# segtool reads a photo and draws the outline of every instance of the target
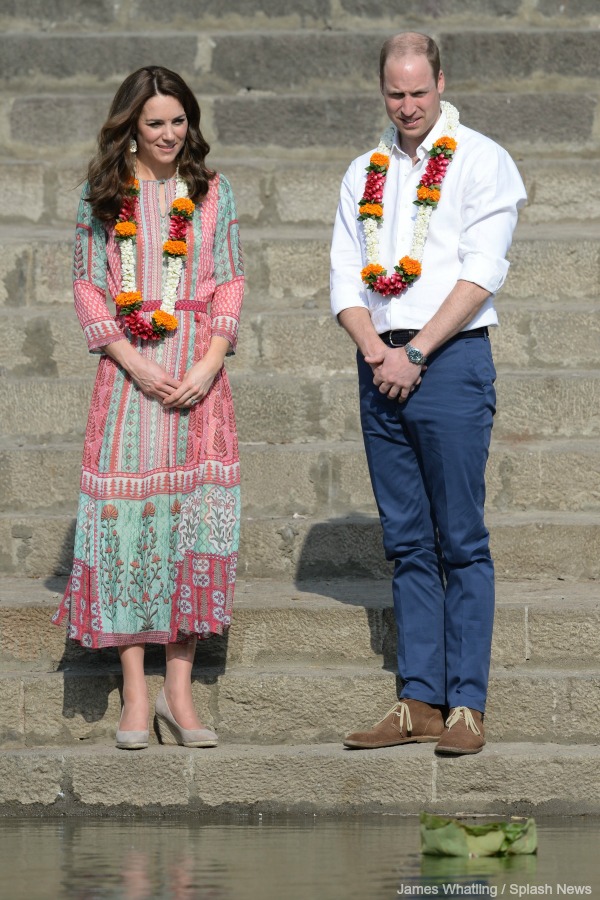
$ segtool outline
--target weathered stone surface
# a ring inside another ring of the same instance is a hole
[[[221,748],[220,757],[205,755],[195,767],[194,776],[199,799],[211,808],[241,804],[252,807],[307,810],[323,808],[325,796],[333,796],[335,809],[339,812],[392,810],[401,796],[407,809],[416,811],[430,796],[430,765],[431,747],[426,755],[417,744],[399,760],[389,749],[380,750],[376,756],[347,752],[337,744],[302,748],[284,747],[265,749],[258,753],[250,747]],[[229,774],[226,780],[218,774],[225,769]]]
[[[152,806],[157,808],[186,805],[190,798],[191,766],[178,748],[161,747],[158,753],[145,752],[133,753],[111,748],[99,748],[94,755],[94,765],[90,767],[90,760],[87,755],[74,753],[65,758],[65,769],[71,780],[73,796],[82,804],[97,807],[116,807],[127,802],[134,793],[136,807]]]
[[[11,162],[0,165],[0,219],[36,222],[41,219],[44,209],[44,172],[39,163],[17,162]]]
[[[486,472],[486,503],[488,510],[529,509],[575,511],[598,510],[600,502],[600,458],[594,440],[587,442],[557,442],[515,446],[498,440],[492,442],[492,449]],[[568,473],[568,490],[565,489],[565,473]]]
[[[2,713],[0,717],[0,747],[5,748],[13,746],[17,747],[24,746],[26,731],[26,726],[24,712],[24,695],[22,679],[15,677],[0,677],[0,706]]]
[[[375,85],[371,94],[356,93],[354,97],[311,97],[307,99],[291,95],[255,96],[251,93],[243,97],[215,98],[213,110],[217,141],[224,147],[239,145],[250,147],[265,147],[265,134],[269,136],[269,147],[295,147],[309,150],[323,145],[323,121],[327,122],[327,133],[332,151],[345,147],[348,151],[348,160],[376,144],[380,126],[386,124]],[[577,148],[589,145],[592,140],[596,98],[564,93],[530,94],[486,93],[486,104],[481,104],[481,96],[454,91],[448,98],[459,107],[464,124],[486,134],[509,149],[525,153],[544,148],[546,152],[555,147]]]
[[[596,746],[590,754],[590,748],[577,746],[566,747],[553,744],[515,744],[500,748],[492,745],[476,756],[436,761],[436,800],[443,804],[462,804],[461,808],[475,812],[489,810],[491,806],[516,814],[534,805],[549,812],[570,808],[583,813],[598,805],[600,791],[596,771],[600,755]],[[569,797],[566,804],[560,799]]]
[[[597,579],[600,575],[600,531],[596,514],[563,514],[549,520],[548,514],[530,513],[508,517],[497,514],[488,517],[488,523],[491,527],[491,542],[498,578],[517,579],[522,577],[537,578]]]
[[[86,83],[97,89],[99,82],[120,84],[129,73],[151,62],[179,72],[184,76],[193,74],[196,67],[195,62],[198,51],[198,37],[192,34],[170,33],[157,34],[80,34],[75,36],[42,33],[26,34],[13,33],[0,37],[0,75],[9,86],[12,81],[27,81],[28,86],[38,81],[46,86],[54,81],[74,80],[79,91]]]
[[[456,0],[427,0],[423,3],[418,0],[409,0],[403,6],[403,15],[411,16],[418,20],[429,19],[444,19],[449,16],[467,17],[471,22],[475,14],[479,17],[511,17],[517,14],[521,5],[519,0]],[[344,11],[355,16],[374,18],[385,18],[392,17],[392,10],[384,0],[342,0],[342,7]],[[397,18],[392,18],[397,27]]]
[[[597,20],[599,13],[597,3],[593,0],[569,0],[568,4],[564,4],[564,0],[537,0],[536,6],[536,10],[544,16],[555,17],[563,22],[571,23],[571,21],[590,16]]]
[[[597,659],[600,652],[600,611],[594,603],[590,608],[582,607],[571,610],[567,620],[562,618],[562,610],[556,607],[544,609],[534,606],[527,608],[527,635],[528,657],[533,666],[541,663],[554,668],[561,667],[567,668],[584,660]],[[595,705],[596,687],[591,690],[587,687],[588,702]],[[568,584],[565,588],[565,604],[569,604]]]
[[[500,85],[523,79],[547,78],[558,75],[567,78],[595,79],[597,72],[596,60],[600,50],[600,33],[590,30],[515,30],[493,32],[489,30],[463,30],[440,34],[440,50],[448,85],[453,88],[460,82],[479,87],[491,83],[496,91]]]
[[[57,22],[63,25],[74,25],[87,27],[108,24],[114,21],[115,15],[115,5],[113,0],[100,0],[92,5],[86,0],[4,0],[1,12],[2,17],[8,19],[14,19],[32,26],[56,26]]]
[[[367,726],[380,719],[396,701],[395,677],[386,673],[368,673],[350,670],[346,673],[305,673],[289,671],[285,673],[232,671],[221,679],[219,685],[219,735],[226,742],[273,744],[298,743],[317,743],[340,740],[344,734],[363,723]]]
[[[588,373],[564,373],[540,374],[528,373],[526,378],[501,373],[497,385],[498,409],[494,426],[503,437],[515,440],[536,437],[590,437],[600,433],[600,417],[593,411],[599,409],[600,379],[595,371]]]
[[[21,750],[0,753],[0,804],[10,808],[32,805],[41,806],[48,806],[54,803],[60,794],[63,771],[61,755],[49,752],[35,753],[31,754]]]

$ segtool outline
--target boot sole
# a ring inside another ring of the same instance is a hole
[[[448,755],[452,756],[465,755],[471,755],[479,753],[483,750],[483,746],[475,749],[462,749],[438,748],[437,746],[435,752],[440,755]]]
[[[398,741],[375,743],[369,743],[354,741],[344,741],[343,746],[352,749],[379,749],[387,747],[396,746],[412,743],[428,743],[433,742],[437,743],[439,740],[439,736],[424,736],[418,737],[396,740]]]

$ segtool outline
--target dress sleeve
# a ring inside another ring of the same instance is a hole
[[[90,203],[85,199],[89,186],[85,183],[79,205],[75,237],[73,272],[73,281],[75,309],[85,336],[90,352],[97,352],[110,343],[124,339],[124,335],[109,310],[106,301],[107,279],[107,231],[102,222],[93,216]]]
[[[229,341],[233,350],[235,349],[244,290],[243,260],[239,236],[239,227],[233,195],[230,184],[223,176],[219,175],[217,220],[214,242],[214,274],[216,286],[211,304],[211,316],[212,334],[224,337]]]

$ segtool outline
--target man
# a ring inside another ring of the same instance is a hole
[[[435,742],[438,753],[479,753],[485,742],[483,720],[487,690],[494,608],[494,572],[483,514],[485,488],[484,477],[495,407],[494,368],[487,329],[498,324],[493,301],[509,270],[506,258],[525,191],[514,162],[499,145],[459,123],[458,110],[440,100],[445,84],[436,43],[424,34],[402,33],[387,40],[381,51],[379,83],[390,123],[374,155],[366,154],[353,161],[343,181],[332,246],[331,304],[333,312],[357,345],[361,421],[370,474],[382,524],[386,557],[394,562],[393,593],[398,635],[398,666],[403,686],[398,704],[370,730],[347,735],[346,747],[367,749],[413,742]]]

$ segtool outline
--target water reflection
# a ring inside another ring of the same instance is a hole
[[[594,864],[600,829],[599,819],[539,819],[539,856],[473,860],[421,857],[419,850],[419,821],[416,817],[400,818],[386,816],[379,818],[328,820],[310,819],[209,822],[196,820],[0,820],[0,896],[18,900],[283,900],[390,900],[395,897],[496,896],[519,896],[520,885],[530,894],[534,885],[550,884],[556,897],[556,883],[590,888],[591,896],[600,896],[600,879]]]

